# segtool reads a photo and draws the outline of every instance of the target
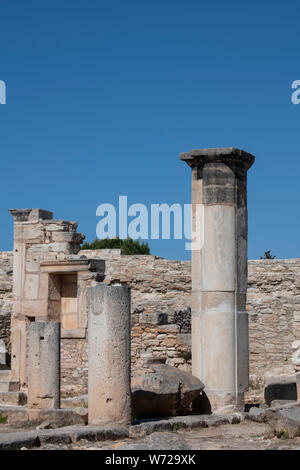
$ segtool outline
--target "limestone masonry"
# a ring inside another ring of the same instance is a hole
[[[142,256],[129,256],[121,254],[119,250],[85,250],[77,254],[84,255],[89,259],[100,258],[106,261],[105,282],[110,285],[121,283],[131,287],[131,319],[132,323],[131,342],[131,356],[133,372],[144,366],[143,352],[152,351],[154,355],[167,357],[167,363],[186,370],[191,370],[190,347],[191,266],[190,261],[180,261],[166,260],[152,255]],[[299,354],[300,338],[300,258],[287,260],[249,260],[248,265],[247,311],[249,315],[250,353],[250,389],[260,389],[268,377],[284,374],[291,374],[300,368]],[[62,359],[62,392],[63,396],[87,393],[88,368],[87,361],[87,336],[74,338],[75,337],[62,337],[61,351]],[[10,334],[10,321],[12,309],[12,286],[13,252],[0,252],[0,337],[9,348]]]

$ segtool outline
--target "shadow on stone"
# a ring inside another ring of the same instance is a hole
[[[210,402],[205,392],[203,390],[202,393],[192,401],[192,413],[195,414],[203,414],[207,415],[212,414],[212,411]]]

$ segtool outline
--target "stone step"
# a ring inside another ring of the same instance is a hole
[[[9,381],[10,379],[10,372],[12,372],[8,369],[3,369],[5,370],[0,370],[0,382],[5,381]]]
[[[0,372],[0,393],[5,392],[5,393],[9,391],[10,372],[12,372],[8,369],[1,369]]]
[[[7,405],[19,406],[23,406],[27,404],[27,394],[23,392],[3,392],[1,393],[0,394],[0,406]]]
[[[0,381],[0,393],[4,392],[8,392],[9,388],[9,382],[7,381]]]

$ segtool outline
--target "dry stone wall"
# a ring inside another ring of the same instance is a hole
[[[132,321],[132,368],[134,375],[145,365],[147,354],[166,358],[168,364],[187,370],[191,368],[190,339],[191,266],[189,261],[172,261],[149,255],[128,256],[120,254],[119,250],[89,250],[80,252],[89,258],[100,258],[106,260],[106,275],[105,282],[110,285],[124,283],[131,287],[132,291],[131,317]],[[291,360],[293,352],[292,346],[300,337],[299,327],[300,297],[300,258],[289,260],[250,260],[248,265],[249,269],[249,279],[247,307],[249,314],[250,338],[250,381],[253,392],[260,389],[266,378],[273,375],[290,374],[294,372],[294,365]],[[87,392],[87,342],[85,338],[62,339],[62,384],[63,396],[72,395]],[[0,286],[6,286],[0,290],[0,323],[3,316],[8,319],[11,306],[11,287],[12,253],[0,253]],[[0,334],[7,336],[2,330],[2,322]]]
[[[10,326],[12,307],[12,285],[13,263],[13,252],[0,252],[0,340],[3,340],[8,350],[10,350]]]
[[[258,387],[268,377],[284,374],[293,374],[295,366],[292,362],[293,348],[300,338],[300,259],[291,259],[287,260],[250,260],[248,264],[248,277],[247,308],[249,313],[250,339],[250,373],[253,388]]]

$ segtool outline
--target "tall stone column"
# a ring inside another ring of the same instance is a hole
[[[88,391],[89,425],[120,423],[131,424],[131,402],[130,369],[131,362],[130,349],[130,288],[123,286],[108,286],[104,284],[88,288],[88,307],[89,311],[88,326]]]
[[[254,156],[236,148],[216,148],[214,149],[199,149],[181,154],[181,160],[185,161],[192,169],[192,230],[196,233],[198,242],[192,252],[192,373],[206,384],[205,390],[213,409],[232,404],[242,408],[244,401],[244,391],[248,388],[249,374],[248,317],[246,310],[247,267],[247,171],[254,162]]]
[[[28,358],[28,409],[56,409],[60,408],[60,322],[32,322],[29,327],[28,338],[29,353]]]

